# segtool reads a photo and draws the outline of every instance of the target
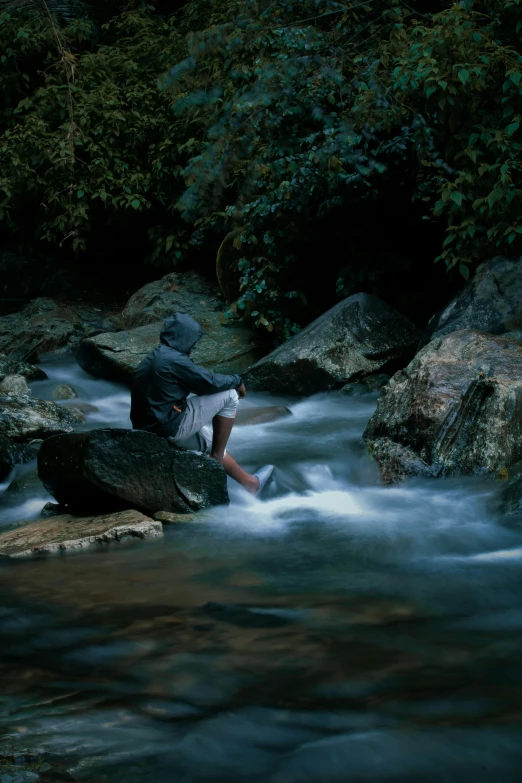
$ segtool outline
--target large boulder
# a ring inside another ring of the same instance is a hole
[[[518,258],[495,257],[479,266],[474,276],[464,288],[442,312],[438,313],[430,320],[424,339],[424,343],[458,330],[475,329],[494,334],[501,334],[522,329],[522,260]]]
[[[384,479],[390,482],[402,479],[406,475],[439,476],[461,474],[492,474],[522,459],[522,346],[515,340],[476,331],[466,330],[452,333],[425,346],[405,370],[398,372],[383,389],[375,413],[368,424],[364,436],[381,469]]]
[[[83,369],[95,376],[130,384],[133,372],[145,356],[159,344],[163,322],[156,322],[151,324],[120,332],[99,335],[83,340],[76,350],[75,354],[78,362]],[[201,364],[214,371],[225,373],[241,373],[260,357],[260,352],[252,340],[252,333],[244,327],[236,325],[228,327],[217,322],[213,328],[207,331],[191,353],[191,357],[197,364]]]
[[[332,308],[298,334],[251,367],[245,376],[245,380],[251,389],[302,395],[308,395],[342,386],[353,379],[360,379],[390,368],[394,370],[408,362],[414,353],[420,334],[416,327],[405,317],[374,296],[361,293],[347,298]]]
[[[48,519],[21,524],[14,529],[0,535],[0,555],[11,557],[31,557],[65,553],[69,551],[80,551],[94,547],[99,548],[110,543],[134,539],[142,539],[160,537],[164,534],[161,522],[153,520],[134,510],[127,510],[106,515],[75,517],[69,514],[54,516]]]
[[[218,323],[224,308],[224,300],[220,293],[218,285],[193,272],[180,273],[172,272],[158,280],[148,283],[134,294],[127,303],[121,315],[121,325],[123,329],[131,329],[164,320],[177,311],[189,314],[205,328],[212,328]]]
[[[223,468],[215,461],[204,456],[177,448],[167,440],[148,432],[116,429],[105,429],[54,437],[44,442],[38,456],[39,476],[46,488],[60,504],[80,509],[97,507],[106,510],[116,507],[135,507],[147,514],[161,510],[188,513],[229,502],[226,478]]]
[[[36,362],[41,354],[68,351],[87,336],[115,328],[112,321],[105,318],[93,308],[81,305],[65,305],[46,298],[37,298],[21,311],[0,317],[0,352],[12,360]]]
[[[72,432],[76,425],[84,421],[84,416],[79,410],[67,409],[55,403],[32,399],[28,396],[12,396],[0,396],[0,435],[21,443],[31,439],[43,439],[55,434]]]
[[[28,364],[8,357],[4,354],[0,354],[0,382],[9,376],[22,376],[28,381],[44,380],[48,377],[45,372],[35,365]]]

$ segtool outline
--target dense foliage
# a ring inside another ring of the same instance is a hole
[[[219,257],[220,279],[246,319],[286,335],[307,318],[301,310],[314,294],[315,278],[326,277],[332,297],[378,286],[385,263],[372,244],[396,202],[412,206],[399,230],[405,235],[413,213],[440,232],[425,254],[430,265],[437,258],[466,278],[477,261],[496,253],[522,252],[522,0],[466,0],[453,4],[439,0],[212,0],[192,0],[173,18],[139,2],[125,5],[103,25],[87,13],[49,25],[45,17],[11,10],[0,15],[1,72],[0,147],[0,218],[20,239],[44,238],[80,252],[88,250],[94,235],[110,229],[111,220],[134,221],[138,214],[149,237],[148,256],[169,265],[183,259],[188,243],[214,252],[227,233],[230,237]],[[409,267],[391,252],[388,262],[404,275]],[[307,252],[312,246],[316,255],[311,273]]]
[[[175,205],[183,187],[178,135],[168,96],[158,90],[157,78],[183,50],[183,41],[173,20],[164,20],[151,6],[128,3],[101,25],[95,13],[63,18],[58,14],[37,13],[32,6],[6,11],[0,15],[0,92],[3,98],[0,108],[0,193],[0,218],[21,243],[43,239],[79,253],[89,250],[96,237],[110,232],[115,220],[131,226],[139,212],[151,212],[150,218],[140,225],[152,235],[151,251],[169,264],[180,258],[185,242],[184,231],[170,232]]]

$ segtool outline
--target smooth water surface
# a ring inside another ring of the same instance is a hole
[[[359,440],[377,396],[348,397],[332,393],[301,401],[251,394],[245,404],[288,404],[294,416],[271,424],[236,428],[229,449],[249,469],[274,461],[278,474],[262,502],[231,486],[231,506],[213,511],[212,521],[167,527],[164,539],[49,560],[1,564],[0,637],[0,725],[11,753],[24,748],[46,763],[35,771],[44,780],[124,781],[130,783],[212,782],[321,783],[352,781],[516,782],[522,780],[522,666],[522,531],[496,514],[496,484],[473,480],[413,481],[395,489],[384,489]],[[87,412],[87,427],[128,426],[129,394],[124,388],[90,378],[68,359],[51,358],[43,364],[51,380],[33,384],[33,395],[49,399],[57,383],[70,382],[95,409]],[[35,517],[48,498],[38,486],[21,495],[3,491],[0,524]]]

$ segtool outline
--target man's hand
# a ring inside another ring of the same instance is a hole
[[[237,391],[239,398],[239,399],[243,399],[246,395],[246,389],[244,383],[243,383],[237,388],[236,392]]]

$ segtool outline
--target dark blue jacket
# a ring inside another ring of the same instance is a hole
[[[206,368],[196,365],[189,357],[190,352],[204,333],[199,325],[191,316],[177,312],[165,320],[160,336],[161,344],[147,355],[134,372],[131,388],[131,421],[135,429],[150,430],[161,429],[161,425],[169,424],[169,433],[173,434],[177,420],[181,422],[186,403],[186,397],[191,393],[199,395],[208,395],[240,387],[242,381],[240,375],[227,375],[209,372]]]

